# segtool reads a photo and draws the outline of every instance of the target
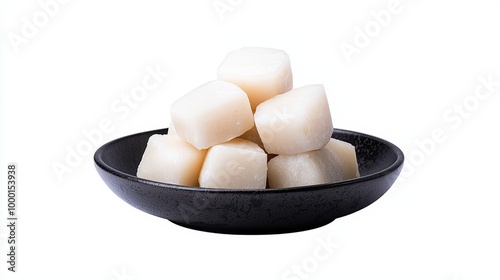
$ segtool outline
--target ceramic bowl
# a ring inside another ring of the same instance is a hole
[[[135,175],[149,137],[154,134],[166,134],[169,129],[160,129],[126,136],[105,144],[96,151],[94,157],[96,169],[103,180],[116,195],[129,204],[144,212],[167,219],[176,224],[193,229],[212,232],[240,234],[262,234],[294,232],[316,228],[328,224],[337,218],[353,213],[371,204],[381,197],[391,186],[398,176],[403,166],[404,156],[400,149],[388,141],[369,135],[337,128],[331,137],[354,144],[361,177],[336,183],[280,189],[247,190],[235,189],[219,189],[197,188],[157,182],[139,178]]]

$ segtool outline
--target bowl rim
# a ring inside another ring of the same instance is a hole
[[[389,174],[398,169],[404,163],[404,155],[400,148],[388,141],[381,138],[364,133],[343,129],[335,128],[332,137],[335,132],[339,132],[358,135],[364,137],[371,138],[384,144],[396,154],[396,159],[389,167],[374,173],[357,178],[340,181],[341,182],[292,187],[276,189],[236,189],[208,188],[194,187],[160,182],[142,178],[123,172],[112,167],[103,160],[102,156],[108,147],[127,138],[135,137],[141,134],[159,134],[167,132],[169,128],[160,128],[136,133],[120,137],[110,141],[98,148],[94,154],[94,164],[104,171],[120,178],[128,180],[158,188],[171,189],[183,191],[221,193],[236,193],[241,194],[246,193],[250,194],[265,193],[272,193],[295,192],[310,191],[319,190],[327,188],[339,188],[345,186],[367,182],[372,180]]]

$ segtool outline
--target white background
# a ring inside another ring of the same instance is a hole
[[[498,160],[500,156],[498,125],[500,117],[500,53],[500,4],[496,1],[440,1],[418,0],[336,1],[130,1],[10,1],[0,4],[1,176],[0,279],[104,279],[108,280],[189,279],[432,279],[440,280],[500,279],[500,250]],[[246,46],[274,47],[285,50],[291,57],[295,86],[323,83],[328,93],[334,126],[379,136],[401,147],[407,158],[404,173],[387,193],[373,205],[316,230],[283,235],[241,236],[215,234],[188,230],[135,209],[116,197],[98,177],[93,164],[93,151],[106,142],[128,134],[169,126],[169,104],[191,89],[216,77],[216,69],[228,51]],[[18,272],[13,273],[6,270],[6,171],[8,162],[18,163]],[[148,74],[147,67],[169,73],[154,90],[129,105],[123,102]],[[95,131],[103,120],[111,122],[111,128],[95,139],[88,152],[84,132]],[[79,146],[84,153],[58,178],[52,166],[59,164],[67,166],[67,156]],[[487,91],[480,79],[492,80],[496,84]],[[345,55],[342,49],[348,45],[356,52]],[[334,244],[328,251],[321,246],[325,241]],[[216,12],[214,4],[231,9]],[[435,140],[429,139],[440,130],[441,136]],[[43,3],[57,3],[46,8]],[[315,252],[323,254],[319,261]]]

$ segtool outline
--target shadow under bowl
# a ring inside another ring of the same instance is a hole
[[[335,219],[355,212],[369,205],[381,197],[391,186],[399,175],[403,166],[404,156],[400,149],[388,141],[361,133],[339,129],[335,130],[332,137],[350,143],[355,146],[361,178],[348,180],[336,183],[280,189],[247,190],[235,189],[220,189],[198,188],[158,182],[140,178],[135,175],[150,136],[154,134],[166,134],[169,128],[138,133],[120,138],[105,144],[96,151],[94,157],[96,169],[103,180],[112,191],[124,201],[138,209],[150,214],[167,219],[174,223],[188,228],[210,232],[240,234],[267,234],[296,232],[316,228],[330,223]]]

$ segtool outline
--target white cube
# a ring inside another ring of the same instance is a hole
[[[327,97],[323,85],[307,85],[276,96],[260,104],[257,108],[254,115],[254,121],[266,152],[272,154],[296,154],[319,149],[325,146],[329,141],[333,132],[333,126]]]
[[[270,188],[283,188],[314,185],[319,184],[333,183],[341,181],[343,177],[343,172],[339,160],[333,152],[325,148],[294,155],[279,155],[271,159],[268,163],[268,179]]]
[[[293,88],[293,80],[290,61],[287,53],[281,50],[269,48],[247,47],[229,52],[221,64],[218,69],[218,79],[227,81],[236,84],[247,93],[253,110],[262,102],[272,97],[290,90]]]
[[[256,144],[247,140],[237,138],[227,142],[213,146],[208,151],[201,170],[199,178],[200,187],[213,188],[240,189],[263,189],[266,187],[267,167],[267,154]]]
[[[325,147],[334,152],[339,159],[342,167],[344,176],[343,175],[343,180],[352,179],[360,177],[358,165],[355,148],[352,144],[336,139],[331,138],[329,142]]]
[[[228,82],[216,80],[204,84],[192,90],[173,103],[171,107],[171,118],[177,134],[184,140],[199,149],[205,149],[211,146],[228,141],[239,136],[254,126],[253,115],[247,95],[242,89],[235,85]]]
[[[198,177],[206,154],[206,150],[199,150],[187,143],[183,141],[176,135],[163,135],[155,134],[150,137],[141,161],[138,167],[137,174],[138,177],[155,181],[194,187],[198,186]]]

